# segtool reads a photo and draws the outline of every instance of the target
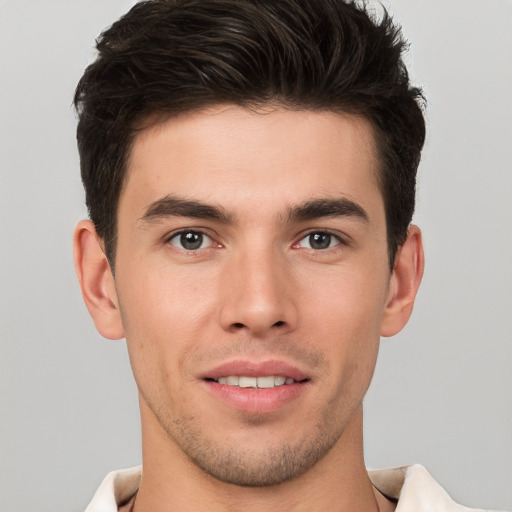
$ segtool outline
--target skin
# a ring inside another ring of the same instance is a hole
[[[139,389],[143,442],[143,476],[134,511],[277,510],[292,511],[391,510],[393,505],[372,488],[364,466],[362,443],[362,401],[374,371],[380,337],[398,333],[408,320],[424,268],[420,230],[413,225],[390,274],[388,263],[384,206],[376,177],[378,170],[371,128],[365,120],[330,112],[293,111],[269,107],[255,112],[224,105],[176,117],[143,130],[134,141],[118,212],[118,238],[115,279],[90,220],[79,223],[75,233],[75,263],[86,303],[100,333],[109,339],[126,336],[133,372]],[[220,364],[240,359],[256,363],[277,360],[299,369],[307,378],[296,397],[271,411],[241,410],[212,393],[203,377]],[[300,215],[306,205],[319,200],[351,206],[328,214]],[[183,245],[183,232],[203,240],[197,250]],[[215,215],[200,209],[196,203],[216,207]],[[314,244],[313,234],[328,244],[326,248]],[[194,204],[183,209],[183,199]]]

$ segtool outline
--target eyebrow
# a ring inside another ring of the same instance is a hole
[[[234,216],[226,211],[223,207],[178,197],[173,195],[168,195],[151,203],[140,220],[144,223],[156,222],[167,217],[183,217],[214,220],[226,224],[234,223]],[[290,207],[285,216],[285,222],[291,223],[316,219],[326,217],[355,217],[368,223],[369,217],[365,210],[355,202],[345,197],[331,199],[321,199],[311,200],[299,205]]]
[[[169,217],[184,217],[214,220],[223,223],[228,224],[233,222],[233,217],[225,211],[222,207],[191,200],[181,198],[172,195],[168,195],[151,203],[144,214],[141,218],[141,222],[154,222]]]
[[[369,217],[366,211],[359,205],[353,201],[345,197],[331,199],[320,199],[308,201],[303,204],[291,207],[288,212],[287,217],[288,222],[306,221],[324,217],[354,217],[362,220],[365,222],[369,222]]]

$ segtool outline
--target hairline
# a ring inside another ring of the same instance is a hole
[[[380,129],[369,116],[357,111],[357,107],[351,110],[342,106],[333,105],[327,106],[317,106],[277,99],[271,99],[262,101],[250,100],[236,102],[210,101],[206,100],[188,108],[184,107],[175,111],[157,110],[140,114],[133,122],[129,137],[127,139],[120,171],[122,178],[116,198],[115,213],[110,241],[103,240],[106,252],[114,276],[117,248],[119,204],[122,194],[128,183],[129,171],[133,148],[137,137],[147,131],[164,124],[172,119],[176,119],[224,106],[227,108],[240,107],[256,114],[265,115],[279,109],[290,111],[303,112],[332,113],[345,117],[360,119],[364,121],[366,126],[370,131],[371,151],[376,164],[371,170],[375,174],[376,184],[384,204],[385,214],[386,238],[388,245],[388,260],[391,271],[394,263],[394,258],[398,248],[389,247],[389,231],[386,198],[384,191],[384,173],[385,159],[383,154],[382,133]]]

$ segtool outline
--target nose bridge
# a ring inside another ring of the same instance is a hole
[[[296,320],[295,310],[290,291],[292,284],[286,258],[270,243],[260,243],[249,244],[244,248],[232,254],[226,267],[224,277],[226,285],[221,306],[221,322],[224,328],[231,331],[235,330],[246,329],[254,336],[262,336],[274,329],[284,330],[293,328]]]

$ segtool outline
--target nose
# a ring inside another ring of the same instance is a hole
[[[220,307],[220,321],[222,328],[230,332],[247,331],[253,337],[263,337],[278,333],[284,333],[295,329],[298,315],[295,300],[293,278],[285,257],[270,250],[266,251],[259,251],[253,250],[234,256],[226,266],[220,285],[223,289]]]

